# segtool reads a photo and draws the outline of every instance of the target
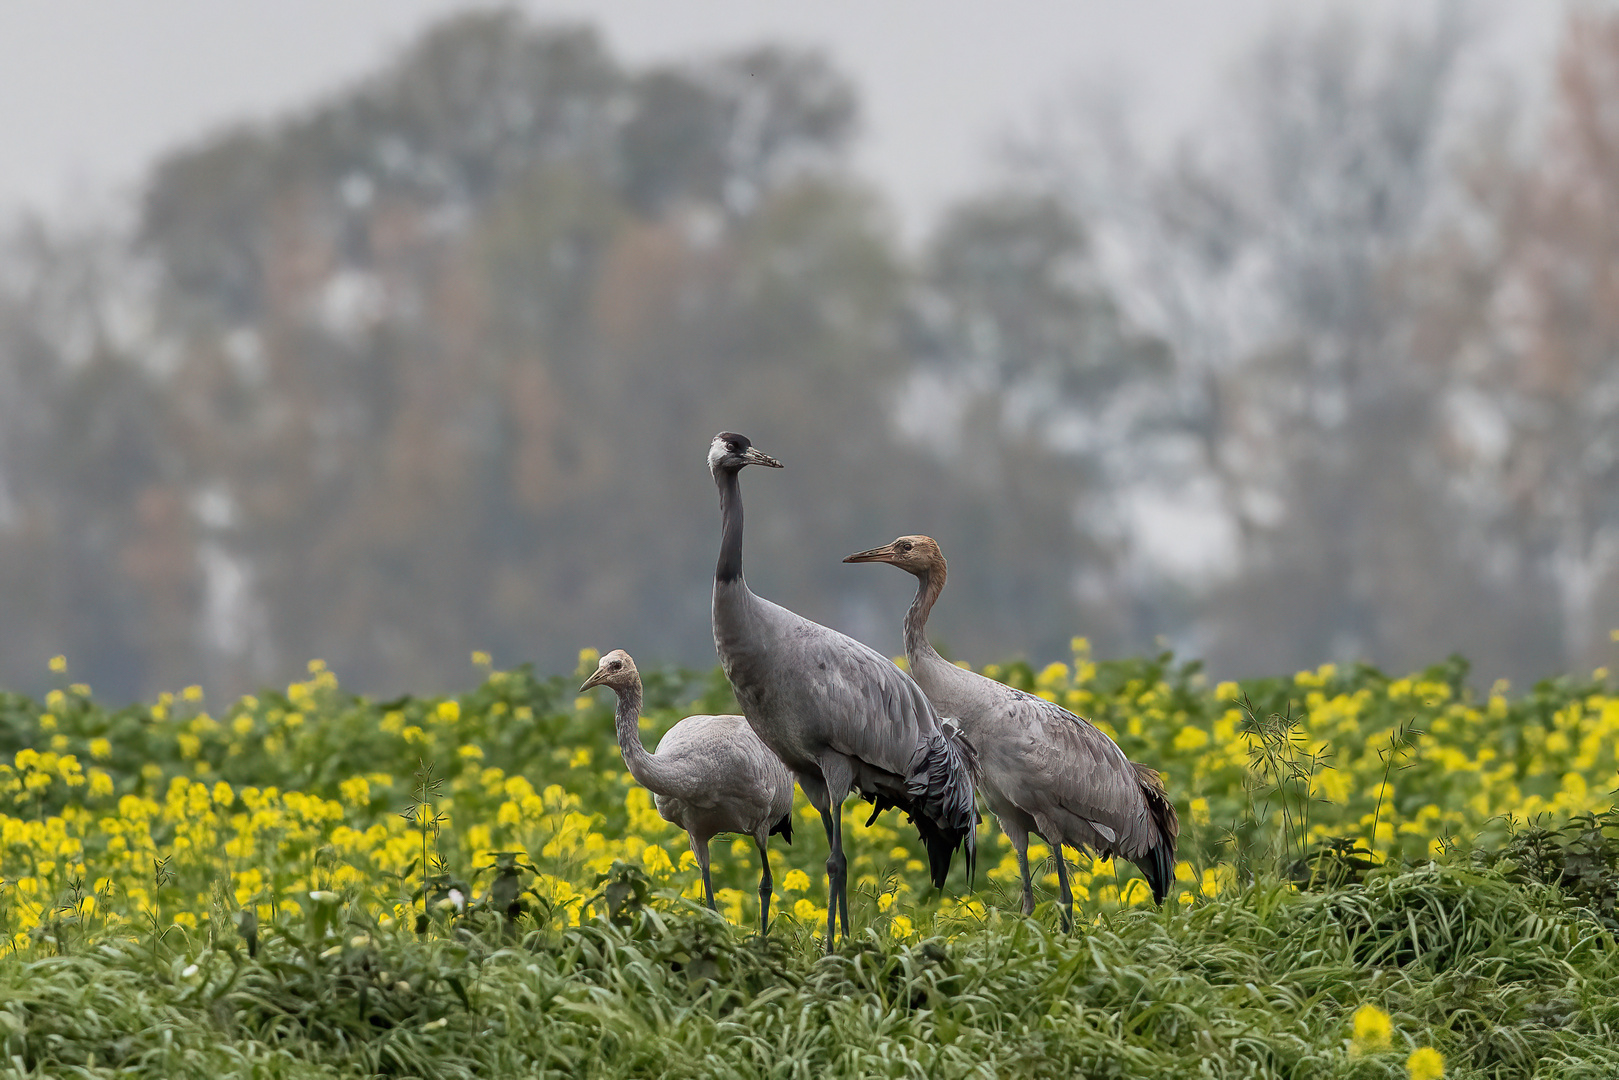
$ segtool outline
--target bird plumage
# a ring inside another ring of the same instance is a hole
[[[849,562],[889,562],[918,576],[919,590],[905,621],[905,643],[912,674],[940,712],[958,719],[977,752],[975,780],[1017,851],[1023,878],[1025,914],[1032,909],[1032,887],[1025,854],[1030,831],[1046,839],[1057,855],[1065,906],[1070,902],[1060,844],[1127,859],[1141,867],[1159,903],[1172,883],[1178,822],[1157,771],[1129,760],[1113,740],[1089,722],[1053,703],[946,662],[925,638],[926,619],[944,584],[947,566],[934,540],[916,535],[845,559]]]
[[[926,842],[934,884],[942,886],[954,849],[964,844],[971,850],[974,817],[969,744],[947,732],[936,710],[916,682],[870,647],[761,598],[749,591],[741,571],[742,511],[737,474],[747,463],[781,467],[742,436],[722,432],[711,445],[709,462],[721,495],[722,541],[713,594],[713,625],[717,652],[746,718],[761,740],[783,759],[823,818],[832,852],[829,861],[828,949],[838,921],[849,931],[841,835],[841,804],[850,791],[908,813]]]
[[[638,719],[643,687],[632,658],[620,649],[602,656],[596,673],[579,689],[581,693],[597,685],[608,685],[617,695],[616,721],[618,738],[626,766],[637,781],[654,794],[654,804],[662,818],[686,830],[701,871],[709,908],[715,907],[710,870],[709,841],[722,832],[753,836],[761,856],[761,934],[767,929],[772,882],[767,849],[767,836],[780,833],[790,844],[793,780],[783,762],[762,743],[742,715],[694,715],[680,720],[663,736],[654,752],[647,752],[640,739]]]

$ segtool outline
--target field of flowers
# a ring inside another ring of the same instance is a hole
[[[393,987],[414,992],[415,1036],[431,1038],[434,1008],[476,1012],[466,977],[410,975],[521,941],[573,942],[573,964],[619,969],[626,947],[646,963],[646,937],[680,942],[653,983],[706,961],[717,980],[806,979],[816,971],[814,929],[824,923],[824,841],[801,795],[796,843],[772,845],[778,892],[773,943],[741,946],[755,917],[757,864],[750,841],[716,841],[714,875],[727,931],[688,903],[702,888],[683,835],[663,821],[624,769],[614,739],[611,695],[574,696],[597,657],[587,650],[571,677],[498,670],[476,653],[477,686],[457,697],[374,701],[348,693],[320,662],[286,689],[215,704],[194,687],[143,705],[108,710],[55,659],[61,685],[42,700],[0,694],[0,983],[15,992],[52,970],[84,993],[104,992],[137,965],[186,1000],[219,1001],[245,968],[285,954],[299,978],[347,990],[363,1033],[403,1023],[370,1015]],[[981,827],[981,878],[970,892],[958,863],[947,896],[931,896],[915,832],[891,811],[868,827],[861,806],[848,808],[855,962],[866,948],[920,987],[967,962],[951,949],[1029,949],[1030,970],[1077,971],[1136,934],[1152,949],[1283,910],[1302,920],[1349,885],[1413,903],[1400,889],[1501,893],[1495,902],[1556,939],[1564,957],[1595,948],[1594,986],[1614,977],[1612,906],[1606,931],[1535,893],[1527,900],[1483,865],[1529,822],[1560,824],[1586,816],[1600,838],[1619,770],[1619,700],[1605,673],[1475,693],[1459,659],[1404,678],[1328,665],[1285,678],[1209,686],[1196,666],[1164,656],[1097,663],[1078,639],[1071,664],[986,670],[1092,718],[1132,756],[1162,769],[1183,821],[1179,894],[1159,913],[1133,867],[1081,859],[1076,879],[1081,931],[1068,943],[1052,937],[1054,873],[1048,861],[1035,921],[1016,920],[1017,866],[990,818]],[[1267,1005],[1304,1025],[1329,995],[1333,1008],[1310,1023],[1352,1076],[1417,1075],[1439,1056],[1409,1058],[1428,1038],[1360,1037],[1381,1009],[1352,1021],[1335,992]],[[735,709],[720,673],[647,672],[646,742],[685,714]],[[14,1066],[34,1068],[40,1010],[0,1008]],[[360,1071],[458,1073],[429,1055],[409,1066],[375,1057]],[[887,1075],[943,1075],[901,1059]],[[619,1061],[611,1075],[671,1072]],[[598,1032],[594,1061],[619,1060]],[[987,1065],[970,1054],[959,1076]]]

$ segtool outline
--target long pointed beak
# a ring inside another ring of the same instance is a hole
[[[599,685],[604,673],[603,671],[599,670],[588,678],[579,689],[578,693],[582,694],[595,686]]]
[[[891,544],[849,555],[842,560],[845,563],[884,562],[889,561],[894,554],[893,545]]]
[[[754,447],[750,446],[744,451],[743,456],[747,464],[756,464],[774,468],[783,468],[782,463]]]

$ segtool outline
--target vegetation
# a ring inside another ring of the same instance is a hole
[[[703,912],[692,858],[618,760],[608,698],[573,698],[573,678],[494,670],[463,696],[374,701],[347,693],[318,661],[307,680],[212,710],[196,688],[141,706],[107,710],[69,679],[43,699],[0,698],[0,799],[5,1060],[42,1075],[315,1075],[1156,1076],[1610,1076],[1619,1065],[1619,820],[1610,793],[1619,756],[1619,705],[1601,671],[1589,681],[1547,680],[1525,694],[1471,692],[1460,660],[1397,680],[1366,666],[1214,687],[1172,656],[1094,663],[1080,640],[1072,664],[990,672],[1094,717],[1133,755],[1164,768],[1184,822],[1179,894],[1158,910],[1130,867],[1081,860],[1076,933],[1057,934],[1048,872],[1034,920],[1016,918],[1016,866],[988,820],[982,830],[984,880],[934,897],[906,825],[849,808],[855,940],[831,959],[818,957],[824,850],[810,810],[793,848],[775,847],[779,913],[768,942],[750,935],[756,866],[750,844],[715,844],[721,913]],[[722,676],[647,672],[648,740],[686,712],[734,708]]]

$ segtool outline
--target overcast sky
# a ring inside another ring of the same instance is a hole
[[[1195,121],[1248,42],[1288,6],[1277,0],[802,0],[537,0],[519,5],[539,18],[588,20],[602,27],[613,50],[632,62],[687,56],[768,40],[822,44],[855,79],[863,95],[866,126],[856,154],[857,166],[894,199],[912,232],[986,173],[994,133],[1080,81],[1116,83],[1134,104],[1146,135],[1163,143]],[[90,4],[64,0],[6,0],[0,10],[0,214],[28,206],[58,213],[127,196],[155,155],[226,123],[283,114],[373,69],[430,22],[473,4],[446,0],[147,0]],[[1529,73],[1543,66],[1555,43],[1562,4],[1549,0],[1495,1],[1494,12],[1487,55],[1503,67]],[[1433,0],[1356,4],[1393,18],[1396,11],[1433,10]]]

